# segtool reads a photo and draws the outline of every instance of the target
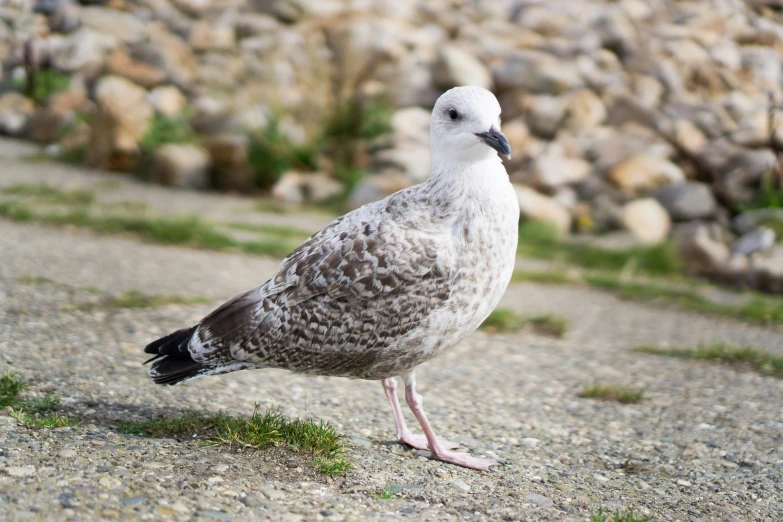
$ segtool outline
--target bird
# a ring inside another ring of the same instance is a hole
[[[458,444],[436,436],[424,412],[422,397],[416,391],[415,368],[451,348],[476,330],[497,305],[512,276],[517,248],[519,215],[518,200],[500,156],[511,157],[510,143],[500,130],[500,105],[492,92],[477,86],[460,86],[444,92],[435,102],[430,121],[431,172],[427,180],[339,217],[290,253],[269,280],[232,298],[191,327],[178,330],[147,345],[144,352],[152,355],[149,375],[155,384],[172,385],[201,377],[249,369],[277,368],[304,374],[380,380],[394,416],[397,440],[411,447],[430,451],[431,458],[463,467],[487,471],[499,462],[456,451]],[[424,434],[412,434],[405,422],[397,397],[397,376],[405,383],[405,398]]]

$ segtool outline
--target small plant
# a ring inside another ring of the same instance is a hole
[[[269,120],[265,128],[261,131],[249,135],[248,161],[253,169],[255,178],[255,184],[262,189],[269,189],[287,170],[314,171],[318,169],[318,161],[319,151],[317,146],[297,145],[293,144],[281,130],[279,117],[273,116]]]
[[[21,393],[27,386],[25,382],[18,378],[18,376],[14,373],[6,370],[0,377],[0,408],[5,408],[17,402]]]
[[[567,330],[568,323],[564,318],[546,314],[530,317],[528,320],[529,324],[533,327],[533,330],[541,334],[559,338],[563,337]]]
[[[18,183],[0,189],[0,193],[14,196],[27,198],[36,200],[50,204],[73,205],[88,205],[94,202],[95,197],[93,192],[85,190],[62,190],[43,183],[34,184],[24,183]]]
[[[634,348],[635,352],[657,355],[686,358],[697,360],[713,361],[727,364],[744,365],[758,372],[768,374],[779,377],[783,377],[783,356],[774,355],[762,350],[747,346],[734,346],[722,343],[703,345],[691,348],[667,348],[648,346],[641,346]]]
[[[160,295],[152,295],[132,290],[126,292],[119,296],[115,297],[111,297],[100,303],[99,307],[114,308],[149,308],[163,306],[169,304],[179,304],[183,305],[202,304],[209,302],[207,298],[200,296]]]
[[[590,516],[589,522],[651,522],[651,518],[647,516],[638,514],[631,510],[627,510],[623,512],[610,515],[604,513],[603,509],[600,509]]]
[[[178,115],[169,117],[162,116],[157,114],[153,117],[147,130],[140,141],[140,147],[144,154],[149,156],[159,147],[166,144],[183,143],[192,143],[197,138],[191,127],[189,115],[184,112]]]
[[[213,415],[204,415],[188,413],[175,417],[121,424],[117,430],[128,434],[157,437],[184,436],[202,436],[208,443],[215,444],[236,445],[258,449],[273,446],[287,446],[296,452],[312,454],[313,463],[321,472],[334,475],[346,472],[351,466],[346,460],[344,438],[329,424],[311,420],[287,419],[274,409],[262,414],[256,409],[250,418],[235,418],[221,413]]]
[[[38,429],[43,428],[74,427],[79,424],[71,421],[66,417],[55,413],[53,414],[45,415],[38,413],[31,413],[22,408],[9,408],[9,414],[15,419],[26,427]]]
[[[399,491],[399,489],[391,486],[387,486],[382,489],[378,491],[374,494],[375,497],[381,499],[389,499],[394,498]]]
[[[644,400],[644,391],[633,389],[629,387],[599,383],[595,383],[590,385],[586,385],[582,391],[577,395],[582,398],[589,398],[601,400],[618,402],[622,404],[635,404]]]
[[[64,74],[52,69],[42,69],[27,72],[32,76],[29,78],[19,78],[12,80],[12,88],[17,91],[33,99],[37,104],[41,104],[53,93],[67,90],[70,86],[70,78]]]
[[[526,324],[524,320],[511,310],[503,308],[499,308],[492,311],[482,324],[480,328],[490,333],[513,333],[522,330]]]

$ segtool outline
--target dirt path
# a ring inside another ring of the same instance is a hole
[[[500,458],[505,464],[492,473],[479,473],[431,461],[394,443],[392,418],[379,383],[298,376],[279,371],[244,372],[201,380],[174,389],[155,387],[145,377],[141,347],[156,336],[195,321],[223,299],[271,275],[277,260],[145,244],[129,239],[0,221],[0,369],[11,368],[41,391],[58,394],[68,414],[82,423],[76,428],[27,429],[0,411],[0,519],[7,520],[508,520],[585,520],[600,507],[611,513],[627,508],[665,520],[783,520],[783,380],[728,367],[631,353],[628,349],[640,343],[677,345],[722,340],[781,351],[783,332],[678,311],[626,303],[605,294],[579,288],[518,284],[509,289],[502,305],[523,313],[555,313],[570,319],[567,337],[557,340],[526,333],[495,335],[480,332],[419,371],[420,390],[436,430],[465,444],[475,454]],[[332,422],[340,431],[353,436],[349,456],[356,469],[333,479],[314,471],[305,457],[285,451],[239,451],[186,440],[140,438],[117,433],[117,422],[191,410],[249,415],[256,403],[299,417],[310,415]],[[170,305],[146,309],[79,309],[72,304],[96,298],[84,289],[116,295],[128,290],[207,297],[210,304]],[[598,380],[644,388],[648,400],[628,405],[577,398],[584,384]],[[234,199],[134,186],[150,202],[163,190],[173,209],[233,207]],[[5,159],[0,183],[11,183],[5,173],[43,180],[50,165]],[[379,498],[376,493],[389,485],[402,492],[392,499]],[[47,181],[71,183],[71,170]]]

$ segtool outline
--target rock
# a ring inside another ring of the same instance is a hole
[[[282,175],[280,179],[275,183],[270,193],[274,199],[288,205],[302,205],[305,201],[305,197],[302,188],[304,181],[304,174],[293,171],[288,171]]]
[[[539,193],[527,186],[514,184],[514,188],[516,192],[520,207],[521,215],[532,220],[545,221],[553,224],[562,235],[566,234],[570,231],[571,217],[567,210],[551,199],[546,196]]]
[[[667,211],[674,221],[688,221],[715,217],[718,208],[717,203],[710,187],[704,183],[694,182],[689,182],[670,185],[661,189],[654,196]]]
[[[68,34],[76,30],[80,25],[80,8],[74,1],[65,1],[63,2],[57,2],[58,4],[48,16],[48,25],[50,30],[57,33]]]
[[[493,67],[493,75],[496,86],[500,89],[522,88],[534,93],[549,94],[557,94],[583,86],[583,80],[576,66],[572,63],[564,62],[549,54],[540,51],[526,50],[519,50]]]
[[[148,95],[148,99],[155,112],[165,117],[173,117],[182,113],[187,103],[187,99],[177,87],[170,85],[155,87]]]
[[[88,6],[82,8],[79,13],[80,20],[82,25],[111,36],[118,39],[127,44],[135,43],[144,39],[147,34],[146,26],[142,20],[134,14],[106,8],[94,6]]]
[[[427,146],[408,143],[392,149],[384,150],[375,155],[375,159],[379,168],[389,168],[402,171],[415,183],[420,183],[425,181],[429,178],[430,162],[430,148]]]
[[[160,184],[193,189],[206,189],[209,185],[210,154],[204,148],[191,144],[165,144],[155,151],[151,172],[152,178]]]
[[[622,212],[622,218],[625,228],[641,241],[645,243],[658,243],[664,241],[667,237],[671,226],[671,222],[668,214],[664,208],[653,198],[646,198],[633,201],[624,206]]]
[[[69,72],[83,71],[88,69],[97,70],[102,66],[106,53],[117,46],[119,42],[116,38],[89,28],[82,28],[68,36],[61,46],[54,50],[52,61],[53,66],[60,71]]]
[[[22,478],[32,476],[36,474],[36,467],[31,465],[25,465],[23,466],[8,466],[4,468],[5,473],[11,477],[15,477]]]
[[[566,108],[564,100],[558,97],[546,95],[530,96],[526,102],[527,109],[525,116],[526,121],[530,129],[535,135],[544,139],[552,139],[564,121]]]
[[[773,294],[783,294],[783,259],[777,258],[764,259],[763,258],[754,262],[752,269],[753,279],[753,286],[760,291]]]
[[[245,136],[237,135],[220,135],[210,137],[203,140],[202,145],[209,153],[213,167],[212,186],[220,190],[245,192],[253,187],[254,172],[248,160],[248,140]]]
[[[27,139],[42,145],[50,144],[58,140],[61,135],[66,121],[63,115],[49,109],[39,109],[32,114],[28,120],[25,134]]]
[[[448,482],[451,487],[461,492],[466,493],[470,491],[470,486],[458,479],[452,478]]]
[[[534,160],[533,171],[535,180],[537,184],[548,189],[552,189],[561,186],[580,182],[588,177],[591,171],[592,167],[590,163],[580,158],[574,158],[566,157],[562,148],[554,144],[548,147],[545,154],[539,156]]]
[[[99,112],[91,121],[93,131],[87,157],[87,161],[91,166],[116,170],[126,170],[135,166],[140,156],[139,143],[147,130],[154,111],[147,100],[147,91],[122,77],[109,75],[102,78],[95,87],[95,97]]]
[[[754,254],[768,249],[774,245],[776,238],[775,231],[767,227],[760,227],[744,234],[731,245],[731,249],[732,253],[738,253],[746,256],[750,256]]]
[[[686,263],[688,271],[695,275],[715,275],[728,266],[731,255],[729,249],[724,243],[713,238],[709,228],[705,225],[697,225],[675,231],[674,235],[679,257]],[[743,264],[735,266],[735,272],[743,275],[747,267],[747,258],[740,256],[734,256],[736,262]]]
[[[321,202],[337,196],[342,192],[343,188],[342,184],[322,173],[303,173],[292,171],[287,171],[272,188],[272,196],[282,202],[289,205],[299,205],[310,202]]]
[[[456,86],[469,85],[479,86],[488,89],[492,89],[492,77],[487,67],[472,54],[454,45],[446,45],[441,50],[433,72],[433,78],[435,83],[439,88],[448,89]]]
[[[609,173],[608,178],[610,182],[623,191],[630,193],[645,193],[662,186],[684,182],[685,178],[684,174],[680,168],[666,159],[649,155],[639,154],[617,164]]]
[[[46,107],[53,112],[62,116],[69,116],[76,112],[81,110],[89,105],[86,91],[81,88],[72,88],[66,91],[56,92],[50,95],[46,101]]]
[[[189,43],[194,50],[199,51],[230,51],[234,49],[235,45],[235,32],[233,26],[223,23],[215,23],[205,20],[199,20],[192,25],[189,37]]]
[[[320,203],[329,200],[338,196],[343,192],[343,184],[323,173],[312,173],[307,175],[303,187],[305,199],[310,202]]]
[[[148,23],[149,41],[134,47],[134,55],[137,59],[163,70],[171,82],[181,87],[189,85],[193,79],[198,63],[189,46],[178,36],[168,31],[165,25],[161,22]]]
[[[143,87],[150,88],[165,82],[167,78],[166,72],[160,68],[133,58],[123,49],[115,49],[108,57],[106,61],[106,67],[109,73],[126,78],[131,81]]]
[[[16,92],[10,92],[0,95],[0,132],[12,136],[19,136],[23,133],[28,120],[35,110],[35,105],[33,101],[26,97]]]
[[[228,131],[229,115],[229,110],[225,103],[211,96],[201,96],[193,101],[191,105],[192,114],[191,123],[194,129],[197,133],[211,135],[217,135]]]
[[[393,171],[388,171],[364,177],[356,186],[353,190],[348,200],[348,208],[355,209],[372,202],[380,200],[398,191],[411,186],[411,182],[407,176],[401,173]]]
[[[576,133],[580,133],[592,130],[602,124],[606,118],[607,114],[606,108],[601,100],[596,94],[589,90],[585,89],[581,89],[572,93],[566,98],[564,106],[564,118],[562,122],[564,128]]]
[[[553,501],[546,497],[538,494],[532,493],[528,493],[523,497],[523,501],[531,503],[541,507],[548,507],[553,505]]]
[[[674,127],[674,139],[684,150],[691,154],[695,155],[701,153],[707,144],[707,139],[703,132],[691,121],[680,119],[675,122]]]

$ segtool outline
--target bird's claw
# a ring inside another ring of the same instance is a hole
[[[430,450],[426,437],[421,434],[412,434],[405,434],[399,438],[399,442],[407,445],[415,449],[424,450]],[[447,440],[440,437],[436,437],[438,442],[444,449],[449,450],[460,447],[459,443]]]

